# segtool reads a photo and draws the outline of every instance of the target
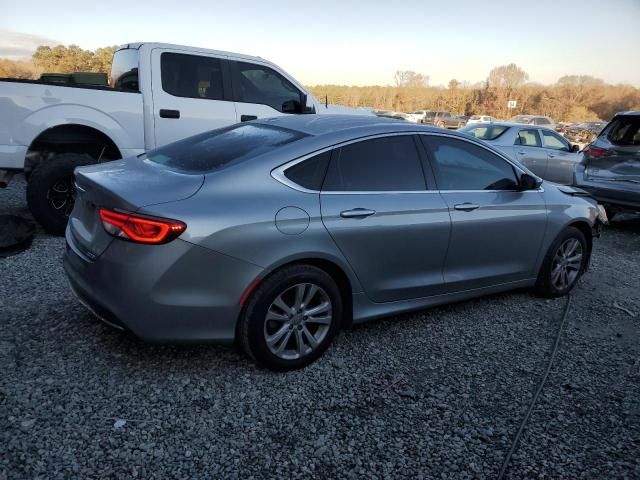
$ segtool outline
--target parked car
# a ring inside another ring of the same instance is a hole
[[[472,115],[468,120],[466,124],[467,125],[473,124],[476,123],[492,123],[496,121],[496,118],[486,115]]]
[[[534,173],[544,179],[558,183],[570,185],[573,181],[575,167],[582,157],[577,146],[572,145],[569,141],[551,129],[512,123],[497,122],[495,123],[475,124],[469,125],[460,130],[469,135],[489,143],[503,152],[511,158],[521,163]]]
[[[591,121],[566,127],[562,133],[567,138],[571,141],[584,144],[587,143],[591,143],[604,128],[606,126],[606,122],[598,121]]]
[[[72,178],[73,169],[77,166],[127,157],[205,131],[242,121],[285,114],[318,113],[359,113],[353,109],[332,106],[317,102],[300,83],[276,65],[261,58],[226,52],[158,43],[136,43],[127,45],[116,51],[113,58],[110,87],[80,84],[88,74],[70,75],[78,81],[71,82],[0,79],[0,116],[4,125],[0,130],[0,186],[6,186],[14,172],[24,171],[28,179],[27,194],[28,205],[35,218],[51,233],[62,234],[72,208],[75,193]]]
[[[300,368],[319,357],[342,327],[370,319],[515,288],[534,287],[539,294],[552,297],[568,293],[588,265],[593,231],[604,218],[594,201],[571,188],[546,184],[493,148],[466,135],[375,117],[323,116],[289,116],[254,121],[204,133],[133,158],[76,169],[78,197],[67,228],[64,266],[74,293],[98,316],[149,341],[237,341],[254,360],[273,369]]]
[[[411,122],[414,123],[425,123],[424,121],[426,117],[431,111],[429,110],[420,110],[406,114],[406,120]]]
[[[619,212],[631,212],[640,213],[640,111],[630,111],[617,114],[590,145],[583,150],[584,155],[582,161],[577,166],[575,176],[575,185],[589,192],[608,209],[608,214],[612,216]]]
[[[427,113],[422,123],[431,124],[441,128],[454,129],[460,128],[465,125],[465,121],[461,119],[456,115],[450,112],[442,111],[436,111]]]
[[[530,125],[542,126],[553,129],[555,126],[554,120],[549,117],[545,116],[531,115],[517,115],[511,118],[510,122],[515,123]]]

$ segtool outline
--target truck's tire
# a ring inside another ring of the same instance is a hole
[[[68,218],[73,208],[75,193],[73,174],[75,167],[95,163],[94,159],[90,155],[82,154],[67,153],[57,155],[37,165],[31,172],[27,186],[27,202],[30,210],[34,217],[48,233],[55,235],[63,235],[67,224]]]

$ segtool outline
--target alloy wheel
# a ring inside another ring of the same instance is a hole
[[[582,268],[583,254],[583,247],[579,240],[575,238],[569,238],[562,243],[556,252],[552,262],[551,275],[551,282],[554,288],[561,291],[565,290],[571,287],[576,280]]]
[[[76,193],[73,181],[73,176],[66,176],[56,180],[56,181],[50,188],[47,193],[47,197],[50,205],[56,212],[67,217],[70,215],[74,205]]]
[[[296,359],[306,356],[316,349],[324,339],[329,331],[332,321],[332,303],[327,293],[319,286],[313,283],[300,283],[286,289],[278,295],[268,308],[264,323],[264,338],[271,353],[280,358],[288,360]]]

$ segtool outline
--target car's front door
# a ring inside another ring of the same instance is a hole
[[[437,186],[449,209],[452,223],[451,238],[444,268],[444,279],[449,292],[466,290],[534,278],[547,220],[547,210],[540,190],[518,191],[518,174],[513,165],[488,149],[470,141],[443,135],[421,135],[429,154],[436,176]]]
[[[278,72],[268,66],[255,63],[236,61],[230,61],[232,75],[234,98],[239,121],[246,121],[258,118],[279,116],[285,114],[296,114],[301,113],[301,103],[302,92],[293,83]]]
[[[153,111],[155,146],[161,146],[206,131],[230,125],[236,123],[236,112],[231,93],[231,84],[229,76],[226,72],[227,67],[225,57],[202,54],[196,55],[176,50],[154,49],[152,53],[152,92],[153,102],[150,107]]]
[[[517,134],[514,149],[516,159],[530,170],[541,178],[545,178],[548,161],[548,156],[546,151],[542,149],[542,145],[538,128],[520,128]]]
[[[392,135],[358,141],[334,150],[320,196],[323,223],[356,274],[367,296],[376,303],[429,296],[444,292],[443,267],[450,235],[450,220],[447,206],[440,195],[425,184],[421,151],[412,135]]]
[[[572,151],[572,146],[568,140],[553,131],[546,129],[540,129],[543,147],[547,153],[548,161],[546,173],[544,178],[550,181],[562,184],[572,184],[574,171],[577,163],[581,160],[582,154]]]

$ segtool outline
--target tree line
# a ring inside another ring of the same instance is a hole
[[[408,112],[418,110],[442,110],[466,115],[483,114],[505,119],[517,114],[530,114],[547,115],[558,121],[576,122],[599,119],[608,120],[618,111],[629,110],[640,110],[640,89],[629,85],[610,85],[599,79],[585,75],[569,75],[561,77],[554,85],[544,85],[529,81],[529,75],[515,64],[494,67],[488,74],[486,81],[470,84],[453,79],[444,87],[429,86],[429,76],[409,70],[395,72],[393,85],[354,86],[338,85],[318,85],[310,87],[310,91],[320,100],[327,98],[329,102],[354,107],[367,107],[377,109]],[[68,73],[76,71],[109,73],[112,55],[116,47],[105,47],[90,52],[75,45],[54,47],[40,46],[29,60],[0,59],[0,77],[36,79],[43,73]],[[508,100],[514,100],[518,103],[515,109],[507,109]]]

